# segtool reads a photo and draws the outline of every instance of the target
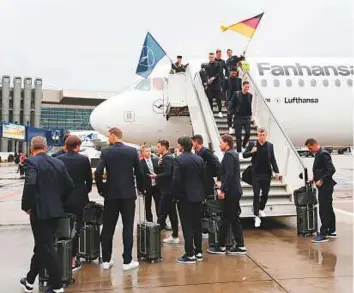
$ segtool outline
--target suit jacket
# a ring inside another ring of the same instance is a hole
[[[245,150],[242,157],[247,158],[252,157],[251,161],[252,163],[252,173],[255,174],[257,166],[259,161],[258,152],[252,153],[251,152],[252,148],[257,146],[257,141],[254,141],[249,143]],[[267,144],[268,160],[268,169],[270,174],[272,173],[272,169],[275,173],[279,173],[279,169],[275,158],[274,148],[273,144],[268,141],[265,143]]]
[[[148,174],[150,174],[150,171],[147,164],[146,160],[144,158],[140,160],[142,168],[144,179],[144,187],[147,189],[151,189],[152,187],[152,181]],[[151,156],[151,159],[153,167],[154,173],[157,174],[158,166],[158,159]]]
[[[204,162],[205,170],[205,192],[206,197],[214,194],[214,190],[215,182],[214,177],[212,171],[214,167],[215,163],[216,164],[220,167],[220,163],[215,161],[216,158],[212,155],[212,153],[208,148],[204,147],[202,147],[202,149],[198,152],[195,153],[202,158]]]
[[[44,219],[59,218],[64,216],[64,205],[70,192],[74,188],[74,184],[67,171],[64,165],[61,161],[51,157],[44,153],[40,153],[24,161],[25,175],[25,181],[22,198],[22,210],[27,211],[31,209],[32,211],[32,215],[38,219]]]
[[[69,174],[75,185],[75,188],[71,192],[65,204],[65,207],[84,207],[89,201],[88,193],[90,193],[92,188],[92,180],[93,182],[91,166],[88,157],[84,156],[73,151],[69,151],[57,157],[57,159],[63,162]]]
[[[113,145],[106,149],[102,150],[100,158],[95,173],[95,179],[98,192],[106,199],[136,199],[136,192],[134,178],[134,174],[139,192],[143,192],[144,188],[144,180],[142,170],[137,151],[135,148],[126,145],[120,142]],[[106,183],[103,183],[103,176],[105,167],[107,174],[107,179]]]
[[[224,156],[221,163],[221,175],[220,173],[221,185],[220,190],[225,193],[225,197],[236,197],[240,199],[243,193],[242,191],[240,177],[240,164],[238,154],[233,150],[229,149],[229,150],[225,152]]]
[[[313,176],[315,181],[322,180],[323,180],[323,183],[322,188],[324,187],[333,188],[333,187],[336,183],[333,179],[332,177],[336,170],[334,166],[330,155],[329,152],[322,148],[320,148],[319,152],[316,153],[315,158],[313,165]]]
[[[204,163],[202,158],[190,152],[184,152],[175,158],[173,173],[173,186],[174,196],[179,199],[187,200],[191,202],[202,202],[205,198],[205,192],[204,188],[205,184]]]
[[[158,187],[159,187],[161,194],[172,194],[172,183],[173,171],[174,159],[173,155],[167,153],[158,161],[158,165],[156,181]]]
[[[229,113],[238,114],[239,117],[240,115],[239,111],[241,106],[241,105],[243,102],[247,102],[250,106],[252,112],[252,102],[253,96],[252,94],[248,92],[247,95],[247,99],[246,101],[242,101],[242,91],[237,91],[233,93],[231,97],[231,100],[229,100],[228,111]]]

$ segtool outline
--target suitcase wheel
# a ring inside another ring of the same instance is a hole
[[[164,261],[163,257],[162,257],[158,259],[159,262],[163,262]]]
[[[152,264],[155,263],[155,260],[150,260],[151,265]]]

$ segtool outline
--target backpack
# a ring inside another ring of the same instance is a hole
[[[221,165],[217,156],[213,154],[211,154],[213,158],[212,165],[211,163],[210,169],[213,177],[218,177],[220,173]]]

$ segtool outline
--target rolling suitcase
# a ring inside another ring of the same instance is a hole
[[[68,213],[63,217],[59,219],[58,220],[56,234],[56,238],[59,239],[73,239],[75,236],[77,231],[76,226],[76,217],[74,214],[70,214]]]
[[[94,260],[99,259],[99,262],[101,262],[100,251],[100,226],[96,224],[87,224],[85,223],[83,228],[82,228],[80,232],[78,257],[81,258],[90,263]]]
[[[221,217],[219,216],[212,216],[210,219],[210,231],[209,235],[208,240],[209,247],[217,247],[219,242],[218,240],[219,236],[219,232],[221,224]],[[225,245],[228,249],[232,247],[234,243],[234,239],[231,225],[230,224],[228,233],[225,241]]]
[[[160,225],[150,222],[146,222],[145,207],[145,200],[143,196],[144,210],[144,221],[141,221],[141,201],[139,196],[138,200],[139,210],[139,222],[137,225],[137,256],[138,260],[144,259],[152,263],[156,261],[161,262],[163,261],[161,247],[161,232]]]
[[[318,228],[318,211],[317,206],[312,205],[308,205],[306,206],[298,206],[296,207],[297,215],[297,233],[298,235],[307,236],[312,235],[317,232]]]
[[[85,206],[83,216],[83,222],[87,224],[91,224],[102,225],[103,221],[103,215],[104,209],[103,205],[91,201]]]
[[[59,258],[61,269],[63,286],[67,286],[73,283],[74,281],[72,274],[72,240],[70,239],[68,240],[58,240],[55,245]],[[47,270],[43,267],[42,267],[39,273],[39,286],[46,286],[49,284],[47,284],[49,276]]]

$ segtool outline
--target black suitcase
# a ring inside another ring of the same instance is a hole
[[[138,260],[144,259],[152,263],[156,261],[161,262],[163,261],[162,255],[161,244],[161,232],[160,225],[150,222],[146,222],[145,209],[145,199],[144,202],[144,221],[140,221],[140,207],[141,203],[139,198],[139,222],[137,225],[137,256]]]
[[[307,205],[309,206],[298,206],[296,207],[297,215],[297,233],[298,235],[307,236],[312,235],[317,232],[318,228],[318,211],[317,206],[311,205]]]
[[[74,214],[70,214],[68,213],[63,217],[59,219],[58,220],[56,234],[56,238],[59,239],[73,239],[75,236],[77,231],[76,226],[76,217]]]
[[[85,206],[83,216],[83,222],[88,224],[92,224],[101,225],[103,222],[103,215],[104,209],[103,205],[91,201]]]
[[[214,216],[210,218],[210,231],[209,235],[208,240],[209,247],[217,247],[218,245],[219,232],[221,224],[221,217],[219,216]],[[230,224],[228,233],[225,242],[225,246],[228,248],[232,247],[234,243],[234,239],[232,230],[232,226]]]
[[[61,268],[63,286],[67,286],[73,283],[74,281],[72,273],[72,240],[70,239],[68,240],[58,240],[56,243],[55,247],[58,254]],[[47,284],[49,276],[47,270],[43,267],[42,267],[39,273],[39,285],[40,287],[45,286],[49,285]]]
[[[294,193],[294,202],[296,206],[300,206],[315,205],[317,204],[316,189],[312,187],[312,184],[307,184],[307,185],[295,190]]]
[[[99,259],[99,262],[101,262],[100,253],[100,226],[95,224],[84,224],[84,226],[80,232],[78,257],[81,258],[90,263],[94,260]]]

